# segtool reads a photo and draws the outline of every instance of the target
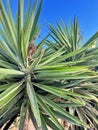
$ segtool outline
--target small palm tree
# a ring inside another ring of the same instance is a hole
[[[98,32],[96,33],[84,44],[81,38],[82,38],[79,31],[79,27],[76,19],[75,17],[73,25],[72,23],[69,29],[68,27],[67,27],[63,21],[63,19],[61,26],[57,21],[57,24],[56,28],[55,28],[50,25],[49,24],[49,28],[51,32],[50,34],[52,39],[53,39],[51,43],[51,41],[47,41],[48,49],[49,51],[49,48],[52,52],[60,50],[62,47],[65,53],[62,55],[67,55],[72,54],[69,58],[69,56],[62,61],[65,64],[71,66],[79,65],[82,66],[82,65],[89,66],[91,70],[95,70],[95,72],[98,65],[98,50],[97,52],[98,46],[97,48],[98,41],[97,43]],[[98,101],[97,97],[98,91],[98,82],[96,78],[92,79],[82,79],[76,80],[78,79],[63,80],[63,81],[65,85],[63,88],[68,88],[69,90],[78,94],[88,95],[95,98],[95,102],[94,100],[87,99],[83,99],[81,100],[87,104],[85,105],[80,107],[72,106],[67,106],[66,108],[71,114],[76,116],[82,121],[84,121],[90,125],[90,127],[95,128],[98,124],[98,120],[97,118],[98,114],[97,107]],[[78,126],[76,128],[73,124],[71,127],[72,130],[74,129],[76,130],[78,129],[87,130],[87,128],[82,128]],[[81,51],[79,53],[79,50],[83,50]],[[94,44],[94,49],[93,47]],[[81,101],[80,97],[79,98]],[[96,47],[95,45],[96,43]],[[78,50],[78,54],[77,52]]]
[[[85,81],[89,81],[95,79],[95,83],[98,75],[93,69],[94,65],[90,66],[86,64],[85,59],[89,57],[88,54],[94,53],[94,51],[88,49],[98,36],[98,33],[91,38],[83,48],[78,48],[77,50],[66,52],[64,48],[66,46],[62,46],[58,49],[54,51],[50,48],[42,48],[43,44],[45,44],[46,40],[49,35],[47,35],[36,47],[34,44],[39,32],[39,28],[37,24],[42,4],[42,1],[40,0],[37,5],[37,0],[35,0],[32,9],[31,6],[31,0],[28,4],[27,10],[24,16],[23,5],[23,0],[18,0],[18,11],[16,17],[16,21],[13,19],[10,7],[9,0],[7,0],[7,5],[8,11],[6,12],[3,5],[2,0],[0,2],[0,125],[1,129],[4,125],[4,130],[7,130],[14,121],[18,116],[19,122],[19,130],[24,129],[25,120],[29,121],[28,120],[28,116],[31,119],[36,129],[37,130],[48,130],[48,126],[54,130],[64,130],[64,128],[58,120],[58,118],[62,119],[69,123],[73,125],[82,127],[89,128],[88,123],[83,120],[78,118],[78,116],[74,114],[67,111],[66,108],[70,106],[71,108],[73,107],[77,109],[82,107],[86,107],[86,101],[90,102],[92,101],[97,102],[96,94],[91,96],[92,95],[88,93],[87,95],[81,92],[80,94],[77,89],[73,89],[73,84],[77,85]],[[69,61],[65,63],[66,59],[70,59],[74,55],[78,55],[82,54],[86,50],[87,57],[83,59]],[[51,46],[51,42],[47,43]]]

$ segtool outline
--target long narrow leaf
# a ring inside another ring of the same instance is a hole
[[[24,126],[25,119],[27,110],[27,102],[25,101],[24,100],[21,106],[20,119],[19,130],[23,130]]]
[[[58,105],[52,101],[39,95],[39,99],[40,98],[47,104],[52,107],[59,112],[65,116],[69,118],[75,122],[79,125],[84,125],[86,127],[87,126],[83,121],[82,123],[79,119],[78,121],[78,118],[75,117],[70,114],[66,111],[64,110]]]
[[[6,14],[5,10],[3,6],[2,1],[0,1],[0,6],[1,12],[0,13],[2,14],[2,18],[3,20],[2,25],[3,23],[4,21],[5,26],[5,30],[10,30],[6,32],[8,32],[8,35],[9,33],[12,41],[13,42],[11,42],[15,48],[16,52],[18,51],[17,42],[14,32],[12,28],[12,26],[8,17]]]
[[[80,104],[85,105],[85,103],[73,98],[72,97],[67,95],[66,92],[63,92],[65,91],[58,88],[49,86],[36,83],[33,83],[33,85],[34,85],[41,89],[53,94],[59,97],[61,97],[69,100],[77,104]]]
[[[34,20],[33,26],[31,30],[30,39],[31,42],[32,38],[32,37],[34,34],[37,26],[38,20],[40,13],[42,5],[42,0],[40,0],[40,3],[36,14]]]
[[[21,42],[22,40],[21,39],[25,38],[20,36],[22,36],[23,24],[23,12],[24,0],[18,0],[18,33],[17,31],[18,35],[18,41],[17,39],[18,45],[18,50],[21,57]]]
[[[27,83],[27,92],[29,99],[31,107],[31,109],[35,117],[38,127],[41,127],[41,121],[40,114],[37,101],[36,94],[33,87],[31,83]]]
[[[34,15],[36,8],[37,4],[37,0],[35,0],[34,5],[31,12],[30,18],[28,24],[24,30],[25,34],[24,32],[24,39],[25,49],[26,51],[25,52],[27,53],[28,48],[29,44],[30,40],[29,42],[30,38],[30,35],[32,27],[32,24],[34,20]],[[28,54],[26,54],[26,55],[27,55]]]
[[[12,76],[19,75],[24,75],[24,72],[17,70],[12,69],[8,69],[0,68],[0,74],[5,75],[11,75],[9,76],[14,75]]]
[[[38,97],[38,101],[40,105],[43,109],[43,110],[47,112],[50,117],[51,117],[55,124],[60,130],[64,130],[64,129],[61,125],[56,118],[54,114],[48,106],[46,106],[44,102],[39,98]]]

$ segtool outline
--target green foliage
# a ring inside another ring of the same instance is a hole
[[[79,94],[79,97],[75,96],[76,98],[77,99],[84,103],[84,105],[78,107],[71,105],[73,106],[67,106],[65,105],[65,101],[62,100],[59,104],[61,107],[65,107],[69,112],[71,114],[78,117],[81,121],[83,121],[88,124],[89,124],[90,127],[93,128],[97,129],[98,123],[98,87],[97,89],[98,85],[97,77],[96,77],[98,72],[95,73],[94,71],[97,71],[98,61],[98,50],[97,46],[98,32],[97,32],[85,43],[83,43],[82,38],[80,34],[77,20],[75,17],[73,25],[72,23],[69,29],[66,25],[65,25],[63,21],[61,21],[61,26],[58,22],[57,25],[55,28],[50,25],[49,26],[51,37],[53,39],[51,43],[51,41],[47,41],[47,45],[48,47],[51,51],[53,53],[59,51],[63,46],[63,51],[62,58],[58,57],[57,60],[55,60],[53,64],[60,62],[62,62],[66,67],[70,66],[69,71],[71,71],[71,68],[75,67],[73,70],[75,71],[75,69],[78,70],[78,67],[82,67],[85,66],[83,70],[81,71],[77,78],[74,77],[73,79],[72,74],[70,76],[66,74],[67,78],[69,77],[69,79],[67,81],[66,78],[62,81],[63,83],[61,84],[63,89],[68,90],[68,92],[71,91],[72,93]],[[79,127],[75,125],[71,125],[69,129],[76,129],[87,130],[87,128],[83,127]],[[85,67],[90,68],[85,72],[87,73],[84,73]],[[81,97],[81,95],[85,97],[87,98],[81,98]],[[94,74],[94,77],[92,77],[92,74]],[[89,96],[88,100],[87,97],[87,96]],[[65,72],[63,69],[63,73]],[[84,80],[83,77],[80,76],[84,76]],[[89,99],[92,98],[94,99]],[[94,45],[94,49],[93,47]]]
[[[78,24],[76,19],[74,19],[74,24],[71,25],[70,30],[69,30],[62,20],[62,27],[58,22],[56,28],[53,28],[50,24],[49,26],[51,33],[46,36],[37,46],[34,45],[37,35],[38,37],[39,28],[37,24],[41,9],[42,4],[42,0],[39,1],[35,0],[32,8],[31,0],[29,1],[25,15],[23,10],[24,6],[24,1],[18,0],[18,10],[16,16],[16,21],[13,19],[11,10],[9,0],[7,0],[7,7],[8,11],[6,12],[2,2],[2,0],[0,0],[0,127],[5,125],[5,129],[8,129],[15,119],[19,118],[19,130],[22,130],[24,127],[24,123],[26,118],[26,114],[28,113],[36,129],[48,130],[48,126],[54,130],[64,130],[64,128],[58,120],[58,118],[70,123],[70,129],[74,129],[73,128],[86,130],[91,127],[96,127],[98,124],[98,118],[97,120],[98,113],[97,109],[98,105],[98,81],[97,83],[98,74],[95,70],[98,63],[98,58],[97,60],[98,52],[98,47],[92,48],[92,47],[97,41],[98,36],[98,32],[93,35],[85,44],[81,45],[81,36],[79,35]],[[49,42],[47,39],[49,35],[54,39]],[[46,48],[42,48],[44,44],[48,44]]]

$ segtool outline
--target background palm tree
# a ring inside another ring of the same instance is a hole
[[[71,47],[69,51],[65,47],[65,45],[59,46],[55,44],[50,41],[48,43],[49,47],[43,48],[42,47],[46,42],[46,40],[49,34],[36,46],[34,44],[39,31],[37,24],[42,4],[42,1],[40,0],[39,3],[35,0],[32,9],[31,6],[31,0],[28,4],[27,10],[25,15],[23,9],[23,1],[18,0],[18,9],[16,17],[16,21],[13,19],[10,7],[9,0],[7,0],[7,5],[8,11],[6,12],[3,5],[2,0],[0,2],[0,126],[7,130],[14,121],[18,116],[19,122],[19,130],[24,129],[25,120],[28,120],[28,116],[31,119],[36,129],[44,130],[48,130],[48,126],[54,130],[64,130],[64,128],[58,120],[57,118],[60,118],[73,125],[78,126],[82,129],[90,128],[88,122],[79,117],[78,111],[82,108],[83,109],[89,107],[88,104],[92,106],[93,101],[95,107],[97,100],[97,92],[96,85],[98,74],[94,69],[95,65],[95,54],[96,56],[98,51],[96,47],[96,49],[90,49],[90,48],[98,37],[98,32],[81,48],[72,49]],[[97,115],[93,112],[92,116],[87,120],[91,123],[91,118],[98,120],[94,117]],[[92,88],[89,83],[91,83],[96,86]],[[88,59],[93,64],[87,64]],[[54,46],[58,46],[58,48],[54,49]],[[75,38],[76,34],[71,38]],[[62,44],[61,40],[58,44]],[[98,111],[94,107],[94,111]],[[75,115],[73,111],[77,112]],[[94,121],[93,125],[97,123]],[[59,39],[56,37],[57,41]],[[83,53],[85,55],[83,58]],[[84,84],[87,83],[87,85]],[[85,87],[82,86],[85,85]]]
[[[81,65],[89,66],[90,68],[90,70],[94,70],[97,71],[98,62],[98,58],[97,57],[98,53],[97,48],[98,50],[97,43],[98,45],[97,41],[98,33],[96,33],[85,43],[83,43],[83,40],[79,30],[78,22],[77,21],[75,17],[74,19],[74,23],[69,26],[71,27],[67,27],[63,21],[62,19],[61,23],[60,25],[57,21],[57,24],[55,28],[50,25],[49,26],[50,31],[50,35],[53,40],[51,41],[47,41],[48,49],[46,50],[49,50],[50,48],[51,52],[52,52],[60,50],[60,48],[63,48],[64,52],[63,55],[68,55],[68,57],[63,60],[62,59],[63,64],[71,66],[76,66],[78,65],[83,66]],[[84,102],[85,102],[86,105],[80,107],[73,106],[69,106],[65,107],[71,114],[77,116],[81,121],[85,121],[87,123],[92,127],[98,129],[96,128],[98,125],[98,118],[97,120],[98,113],[97,109],[98,110],[97,106],[98,102],[97,96],[98,92],[98,82],[96,78],[90,79],[85,79],[87,78],[80,80],[82,79],[76,80],[78,79],[63,80],[63,86],[64,84],[66,85],[62,87],[78,94],[88,95],[91,97],[95,97],[96,101],[87,99],[83,99],[83,101],[80,97],[78,98]],[[75,130],[79,129],[83,130],[83,129],[87,130],[87,128],[75,127],[73,124],[70,129],[75,129]],[[64,104],[60,102],[61,106],[64,106]],[[79,50],[83,50],[81,51],[79,53]],[[70,57],[69,54],[72,54]],[[77,52],[78,50],[78,54]]]

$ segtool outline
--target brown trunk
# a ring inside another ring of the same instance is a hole
[[[26,116],[24,126],[24,130],[30,130],[28,129],[29,123],[29,113],[27,109]]]

